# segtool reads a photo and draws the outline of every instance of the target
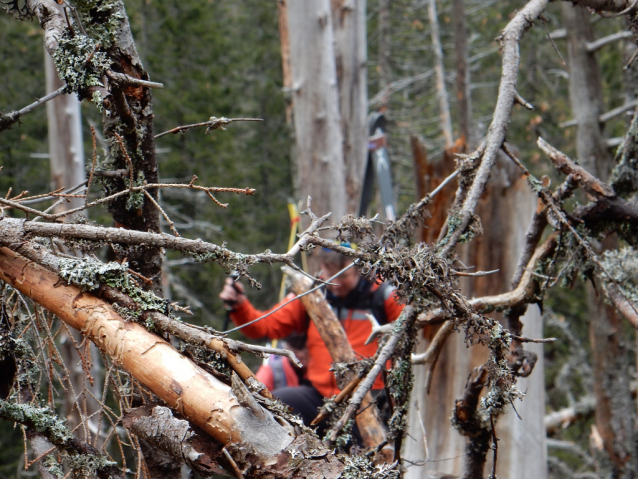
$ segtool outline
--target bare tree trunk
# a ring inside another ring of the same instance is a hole
[[[68,189],[79,185],[86,180],[82,133],[80,103],[74,94],[59,96],[46,104],[49,134],[48,139],[52,182],[55,189],[61,188]],[[57,90],[66,84],[59,78],[52,59],[49,54],[45,52],[46,93],[50,93]],[[83,198],[70,198],[56,208],[56,212],[78,207],[83,204]]]
[[[280,38],[281,46],[282,64],[283,84],[286,108],[286,119],[289,126],[292,122],[292,110],[293,106],[291,94],[292,84],[292,75],[290,61],[290,45],[288,23],[287,0],[277,0],[278,12],[278,17]]]
[[[378,90],[381,91],[391,82],[391,65],[390,61],[391,55],[391,42],[390,9],[392,0],[382,0],[378,16],[378,56],[379,78]],[[388,106],[388,93],[381,101],[380,109],[387,114]]]
[[[410,412],[410,436],[422,438],[421,421],[425,427],[430,460],[435,462],[419,467],[410,467],[406,473],[407,479],[420,479],[425,474],[437,471],[461,477],[465,471],[466,439],[450,426],[450,410],[463,393],[468,376],[473,368],[483,365],[488,357],[486,348],[475,346],[469,349],[465,346],[462,334],[454,334],[448,340],[432,374],[429,393],[426,389],[428,372],[423,366],[416,366],[415,374],[414,398],[419,404],[420,417],[414,405]],[[498,161],[499,174],[492,177],[476,211],[480,215],[485,234],[474,239],[463,253],[463,261],[477,270],[489,270],[500,269],[499,273],[482,278],[468,279],[462,286],[465,295],[477,297],[507,291],[525,239],[525,233],[536,206],[536,197],[509,161]],[[535,479],[547,477],[544,423],[544,396],[542,351],[538,351],[539,359],[531,377],[521,382],[521,390],[528,388],[527,395],[516,407],[524,421],[519,421],[513,411],[500,418],[497,428],[499,443],[497,476]],[[451,202],[453,187],[449,185],[450,193],[444,202],[445,190],[434,198],[433,217],[426,220],[426,240],[435,241],[445,219],[445,214]],[[451,155],[444,155],[443,159],[428,166],[424,191],[430,191],[454,170]],[[525,324],[525,335],[539,334],[542,329],[540,314],[537,307],[531,305],[522,320]],[[424,460],[423,441],[407,441],[404,457],[409,460]],[[424,352],[435,332],[425,329],[426,338],[419,342],[418,352]],[[492,458],[488,452],[487,469],[491,468]]]
[[[288,26],[289,30],[295,130],[297,153],[299,196],[303,199],[311,195],[313,209],[317,214],[333,213],[335,220],[345,215],[347,202],[346,175],[343,153],[343,139],[339,106],[331,9],[330,0],[293,0],[288,2]]]
[[[443,60],[443,54],[441,45],[436,4],[436,0],[429,0],[428,6],[429,6],[428,12],[430,23],[432,42],[432,48],[434,52],[435,60],[436,85],[439,102],[442,132],[445,140],[445,149],[451,148],[454,142],[448,95],[445,83],[445,70]]]
[[[67,190],[83,183],[86,179],[81,120],[81,107],[74,94],[60,96],[47,103],[48,137],[52,184],[54,189],[63,188]],[[79,430],[81,438],[88,442],[92,442],[90,436],[93,433],[99,436],[97,416],[92,415],[102,408],[94,398],[102,396],[100,385],[102,384],[100,359],[95,347],[90,348],[89,357],[85,358],[90,361],[90,373],[93,379],[93,384],[87,381],[83,361],[75,348],[82,343],[81,335],[76,331],[71,331],[69,335],[63,332],[61,336],[62,342],[61,352],[68,367],[70,387],[66,389],[64,396],[65,402],[65,415],[72,429],[87,420]],[[66,84],[58,76],[52,57],[45,51],[46,94],[57,90]],[[84,203],[84,198],[69,198],[56,207],[55,211],[59,212],[78,207]],[[83,194],[80,188],[75,194]],[[87,416],[94,418],[86,420]]]
[[[638,466],[638,458],[635,446],[635,408],[629,386],[631,378],[631,364],[630,355],[622,336],[623,321],[612,307],[605,304],[592,285],[588,285],[588,299],[590,314],[590,338],[592,349],[592,362],[594,369],[594,391],[596,398],[596,427],[603,443],[604,451],[598,451],[596,465],[600,475],[622,478],[634,477]],[[598,64],[594,53],[587,50],[586,43],[595,40],[589,11],[564,3],[561,8],[567,35],[570,72],[570,97],[574,116],[578,123],[576,143],[578,157],[583,167],[603,181],[607,180],[613,161],[606,144],[599,118],[603,109],[602,84]],[[603,243],[601,250],[617,247],[617,240],[610,238]]]
[[[356,214],[359,202],[367,153],[367,77],[366,70],[367,52],[366,29],[366,0],[331,0],[332,10],[332,21],[335,39],[335,52],[337,79],[339,91],[339,101],[343,138],[343,155],[346,173],[347,212]]]
[[[467,36],[467,29],[465,17],[464,0],[452,0],[452,20],[455,40],[456,62],[456,90],[458,110],[459,130],[460,135],[469,146],[473,144],[472,132],[471,128],[472,124],[472,115],[470,85],[470,77],[468,51]]]

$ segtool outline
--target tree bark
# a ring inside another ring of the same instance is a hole
[[[472,115],[470,85],[470,76],[467,37],[467,30],[464,5],[464,0],[452,0],[452,19],[455,43],[456,61],[456,92],[458,109],[459,131],[460,135],[469,146],[474,144],[471,127],[472,127]]]
[[[439,105],[442,131],[445,142],[445,149],[451,148],[454,142],[447,89],[445,83],[445,69],[443,59],[443,53],[441,45],[436,4],[436,0],[429,0],[428,7],[428,12],[430,23],[432,43],[432,48],[434,52],[435,60],[436,84],[437,94],[439,101]]]
[[[536,207],[536,198],[513,165],[501,156],[475,212],[481,217],[484,233],[474,239],[461,253],[464,264],[482,271],[500,269],[498,273],[479,278],[467,278],[461,281],[464,295],[477,298],[508,291],[525,238],[525,233]],[[432,374],[429,392],[426,388],[427,371],[425,366],[416,366],[414,393],[420,407],[420,420],[415,406],[410,409],[410,436],[422,437],[420,421],[425,425],[430,460],[455,458],[444,462],[432,462],[421,467],[410,467],[406,473],[407,479],[419,479],[429,472],[440,471],[460,477],[464,474],[467,440],[449,425],[450,408],[463,393],[469,371],[486,363],[487,349],[480,346],[466,347],[461,334],[452,334],[441,352]],[[535,479],[547,477],[544,416],[544,398],[542,345],[532,345],[539,358],[531,377],[520,380],[519,389],[528,391],[526,397],[516,407],[524,421],[520,421],[512,411],[502,417],[497,424],[499,443],[497,476]],[[453,186],[434,197],[433,216],[425,220],[426,241],[435,241],[444,222],[453,197]],[[429,162],[424,190],[431,191],[455,169],[451,158],[445,155],[439,162]],[[525,335],[534,336],[543,333],[539,309],[532,305],[523,319]],[[413,461],[425,458],[423,444],[419,441],[407,441],[404,455],[406,459]],[[435,326],[424,328],[424,338],[419,342],[417,354],[424,352],[437,331]],[[487,454],[486,467],[491,469],[492,455]]]
[[[343,141],[343,156],[346,174],[345,181],[348,213],[356,213],[359,203],[365,165],[368,151],[367,110],[367,79],[366,0],[331,0],[333,29],[335,38],[335,57]]]
[[[347,201],[346,174],[343,153],[343,143],[335,58],[334,38],[330,0],[295,0],[288,3],[288,26],[289,30],[295,130],[297,154],[299,197],[304,200],[311,195],[313,211],[321,215],[332,211],[334,219],[339,219],[345,214]]]

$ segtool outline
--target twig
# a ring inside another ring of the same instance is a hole
[[[429,451],[426,430],[425,425],[422,418],[420,409],[418,401],[415,401],[415,407],[421,428],[424,448],[425,457],[423,461],[425,463],[429,462]]]
[[[363,378],[359,376],[357,376],[345,387],[342,390],[331,402],[335,404],[339,404],[349,397],[350,395],[359,384]],[[309,426],[316,426],[324,419],[329,416],[332,412],[327,404],[320,409],[319,413],[312,422]]]
[[[488,479],[497,479],[496,472],[497,459],[498,443],[498,439],[496,433],[493,415],[490,415],[490,422],[492,437],[493,444],[492,445],[493,453],[493,457],[492,472]]]
[[[124,85],[135,86],[140,86],[150,88],[159,89],[163,89],[164,85],[160,83],[135,78],[125,74],[115,72],[111,70],[106,70],[106,76],[110,79],[117,83]]]
[[[237,121],[263,121],[263,119],[251,118],[233,118],[231,119],[223,117],[219,118],[212,116],[209,121],[193,124],[176,127],[170,130],[157,134],[154,138],[156,139],[169,134],[175,134],[180,133],[189,129],[205,126],[207,126],[206,133],[210,130],[220,129],[224,130],[224,126]]]
[[[107,203],[121,196],[127,195],[133,192],[140,192],[148,189],[159,188],[193,188],[213,192],[227,192],[250,195],[254,194],[255,190],[251,188],[204,187],[195,185],[191,186],[183,184],[173,184],[158,183],[154,184],[146,184],[123,190],[106,197],[94,201],[83,206],[52,215],[38,214],[44,218],[53,221],[102,204]],[[24,210],[19,203],[14,200],[6,200],[10,201],[7,205],[17,209],[21,209],[26,212],[37,214],[32,212],[38,210]],[[129,170],[123,170],[128,173]]]
[[[439,329],[425,352],[419,355],[412,355],[412,365],[423,364],[428,364],[434,362],[439,355],[445,343],[454,330],[455,326],[454,321],[446,321]]]
[[[115,131],[114,135],[124,155],[129,168],[129,187],[128,191],[132,193],[132,189],[135,183],[134,180],[134,169],[132,161],[125,147],[122,137]]]
[[[514,340],[524,343],[552,343],[557,341],[557,338],[549,337],[551,338],[534,339],[516,335],[510,333],[511,338]]]
[[[349,404],[344,413],[337,423],[326,435],[324,442],[329,445],[333,444],[338,433],[353,416],[359,408],[365,396],[371,389],[378,375],[385,366],[388,359],[390,358],[403,335],[413,326],[416,320],[417,316],[413,306],[409,305],[404,308],[401,314],[395,323],[393,331],[390,337],[379,353],[372,367],[366,376],[361,382],[349,402]]]
[[[173,221],[171,220],[163,209],[155,199],[149,194],[147,190],[144,190],[144,193],[147,198],[156,206],[168,224],[170,229],[176,237],[180,237],[180,236],[174,225]]]
[[[501,271],[498,269],[495,270],[489,271],[482,271],[474,272],[470,273],[452,270],[451,274],[455,276],[472,277],[483,277]]]
[[[231,350],[258,353],[272,354],[286,357],[292,361],[298,368],[302,368],[303,365],[296,356],[294,352],[289,350],[264,346],[249,344],[226,338],[224,340],[228,345]]]
[[[50,93],[21,109],[17,111],[13,111],[6,114],[0,114],[0,132],[5,130],[18,121],[25,114],[53,99],[65,93],[66,85],[51,93]]]

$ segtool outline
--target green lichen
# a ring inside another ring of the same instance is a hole
[[[97,289],[102,282],[109,284],[126,275],[128,263],[121,263],[113,262],[105,263],[85,257],[86,258],[64,258],[60,259],[60,265],[59,274],[67,283],[76,285],[84,291],[91,291]]]
[[[532,175],[530,173],[527,177],[528,184],[529,184],[533,192],[537,193],[537,194],[541,192],[544,188],[542,182]]]
[[[0,417],[18,423],[27,425],[38,432],[44,433],[53,444],[67,444],[74,436],[66,424],[66,421],[60,419],[49,407],[39,407],[28,404],[18,404],[2,400],[0,400]]]
[[[233,370],[225,359],[218,353],[209,349],[195,346],[185,343],[180,343],[178,350],[183,353],[199,362],[204,364],[227,377],[230,378]]]
[[[126,204],[126,209],[129,211],[136,211],[141,209],[144,205],[144,201],[145,195],[141,189],[137,191],[132,191],[129,195]],[[137,178],[134,182],[133,187],[139,187],[143,186],[145,182],[145,178],[143,172],[139,170]],[[124,181],[126,188],[130,188],[130,179],[125,177]]]
[[[610,250],[605,252],[600,262],[607,275],[601,275],[604,283],[609,285],[612,281],[618,286],[625,297],[635,304],[638,304],[638,253],[634,248],[626,247],[619,250]]]
[[[122,2],[118,0],[75,0],[71,2],[76,9],[82,25],[88,36],[100,43],[106,49],[110,48],[116,40],[117,33],[121,23],[125,19]]]
[[[400,476],[400,469],[398,463],[375,465],[369,458],[361,456],[352,456],[342,455],[338,457],[345,465],[344,469],[339,477],[342,479],[398,479]]]
[[[466,243],[470,241],[475,237],[481,235],[483,231],[479,216],[472,213],[469,223],[463,232],[459,237],[458,242],[461,243]],[[464,221],[460,214],[451,214],[448,219],[447,224],[447,232],[445,237],[439,242],[438,247],[446,245],[449,241],[451,237]]]
[[[91,86],[103,86],[101,79],[105,71],[110,67],[111,63],[106,53],[99,50],[100,46],[98,42],[87,36],[78,34],[72,34],[68,29],[58,41],[58,49],[54,52],[53,57],[59,75],[67,84],[67,91],[77,93]]]
[[[103,112],[104,107],[103,106],[103,98],[101,92],[97,91],[96,91],[92,93],[91,102],[95,105],[98,110],[98,111]]]
[[[61,479],[65,476],[65,474],[62,466],[53,454],[49,454],[42,462],[43,466],[46,467],[49,473]]]
[[[118,307],[128,320],[138,321],[143,311],[159,311],[167,314],[169,301],[156,295],[149,291],[144,290],[135,285],[134,281],[128,273],[128,264],[114,262],[104,263],[88,257],[82,258],[60,258],[60,265],[59,274],[67,283],[76,285],[84,291],[93,291],[103,284],[119,289],[135,302],[138,310],[132,310],[128,308]]]

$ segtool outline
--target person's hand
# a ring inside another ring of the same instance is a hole
[[[219,296],[225,304],[228,309],[232,309],[243,303],[246,299],[244,292],[244,287],[242,283],[236,281],[229,277],[226,280],[224,287]]]

